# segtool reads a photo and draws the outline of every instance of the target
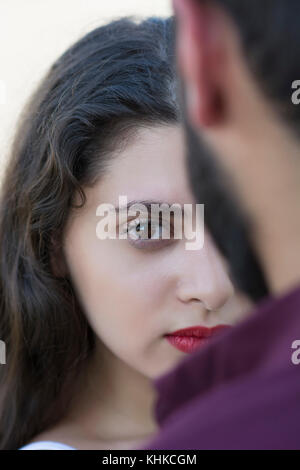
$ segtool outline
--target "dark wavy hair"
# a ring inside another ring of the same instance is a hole
[[[176,76],[173,63],[174,20],[155,18],[138,21],[133,18],[124,18],[93,30],[75,43],[53,64],[22,112],[9,159],[3,176],[0,204],[0,338],[6,342],[7,364],[0,366],[0,449],[17,449],[63,416],[72,393],[72,387],[85,361],[89,358],[94,346],[94,335],[75,294],[69,276],[60,277],[53,268],[52,259],[59,261],[61,254],[61,237],[69,211],[84,206],[86,199],[82,186],[92,186],[106,170],[113,151],[139,127],[175,123],[181,119],[178,107]],[[81,204],[74,205],[74,194],[80,194]]]

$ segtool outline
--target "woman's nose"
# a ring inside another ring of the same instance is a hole
[[[214,247],[206,243],[200,251],[186,251],[181,265],[180,276],[177,289],[177,295],[180,300],[185,303],[193,301],[197,301],[203,303],[206,309],[210,311],[219,309],[227,302],[234,292],[234,287],[226,270],[225,265],[220,255]]]

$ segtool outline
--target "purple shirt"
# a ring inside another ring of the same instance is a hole
[[[297,349],[292,349],[293,342],[300,339],[300,286],[279,297],[272,297],[265,299],[259,303],[254,313],[234,328],[225,331],[207,345],[184,358],[174,369],[154,380],[153,383],[158,393],[154,411],[160,429],[157,434],[144,449],[293,449],[300,449],[300,366],[294,358],[300,357]]]

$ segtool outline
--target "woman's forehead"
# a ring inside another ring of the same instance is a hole
[[[171,204],[175,202],[182,203],[192,202],[193,198],[186,175],[184,142],[182,127],[175,126],[163,126],[140,130],[130,144],[118,154],[117,158],[113,158],[109,169],[107,173],[92,190],[94,196],[101,200],[106,197],[112,200],[112,203],[117,203],[120,195],[126,195],[129,200],[156,200]]]

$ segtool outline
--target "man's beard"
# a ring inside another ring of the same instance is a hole
[[[246,294],[254,301],[258,301],[269,294],[267,283],[258,258],[250,240],[251,226],[230,189],[227,176],[218,163],[213,151],[209,148],[191,126],[185,116],[184,122],[187,152],[188,177],[197,203],[204,204],[204,222],[212,236],[216,245],[229,264],[236,287]]]

